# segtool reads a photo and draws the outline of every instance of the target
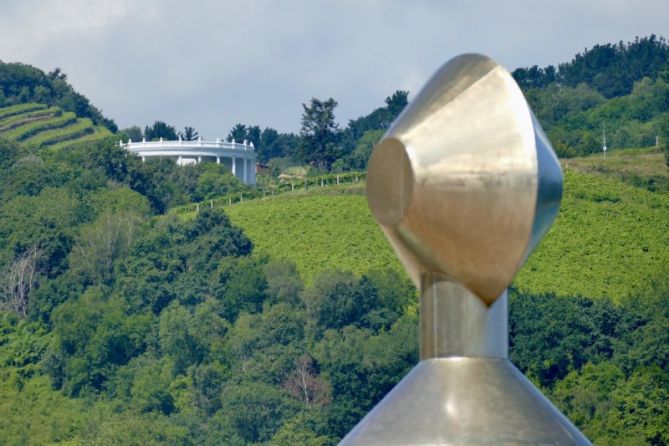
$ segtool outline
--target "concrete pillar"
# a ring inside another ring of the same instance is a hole
[[[220,164],[220,157],[217,156],[216,159],[216,163],[219,164]]]
[[[233,176],[236,176],[236,158],[234,157],[232,157],[232,172]]]
[[[243,181],[246,185],[248,182],[248,178],[247,159],[245,158],[243,158]]]
[[[249,182],[250,185],[255,185],[256,183],[256,171],[257,167],[256,163],[251,160],[250,164],[249,162],[250,166],[249,173],[250,173]]]
[[[202,161],[202,157],[200,156],[198,156],[197,161],[197,162],[199,165]]]

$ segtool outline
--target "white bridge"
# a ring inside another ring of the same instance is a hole
[[[247,185],[256,185],[256,157],[253,143],[248,143],[245,139],[242,143],[221,141],[218,137],[215,141],[205,141],[201,139],[190,141],[181,140],[164,142],[161,137],[160,141],[151,141],[133,142],[129,139],[127,143],[119,142],[120,146],[141,157],[143,162],[150,157],[165,157],[175,159],[178,165],[185,165],[198,164],[202,162],[213,162],[226,165],[237,178]]]

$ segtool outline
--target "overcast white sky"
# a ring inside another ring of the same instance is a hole
[[[226,135],[235,122],[273,127],[281,131],[299,131],[302,104],[312,97],[337,99],[337,119],[343,127],[350,119],[369,113],[398,88],[415,92],[442,63],[462,52],[479,52],[495,58],[511,70],[520,66],[556,64],[571,59],[575,53],[599,43],[626,41],[653,33],[669,38],[669,0],[578,0],[462,1],[290,0],[201,1],[129,0],[0,0],[0,61],[9,62],[21,61],[48,71],[60,66],[74,86],[122,128],[135,124],[142,127],[159,119],[181,128],[190,124],[208,139]]]

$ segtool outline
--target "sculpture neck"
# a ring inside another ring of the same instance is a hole
[[[421,332],[420,359],[425,359],[449,357],[485,357],[506,359],[508,355],[508,329],[507,296],[506,291],[490,306],[466,288],[442,276],[434,274],[427,274],[422,277],[420,318]]]

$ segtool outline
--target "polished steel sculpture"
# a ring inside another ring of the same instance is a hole
[[[562,171],[550,144],[511,74],[490,58],[469,53],[455,58],[441,67],[388,130],[371,155],[367,178],[367,198],[372,212],[420,292],[420,363],[340,442],[345,445],[589,445],[588,441],[508,360],[507,300],[506,287],[557,216],[562,193]]]

